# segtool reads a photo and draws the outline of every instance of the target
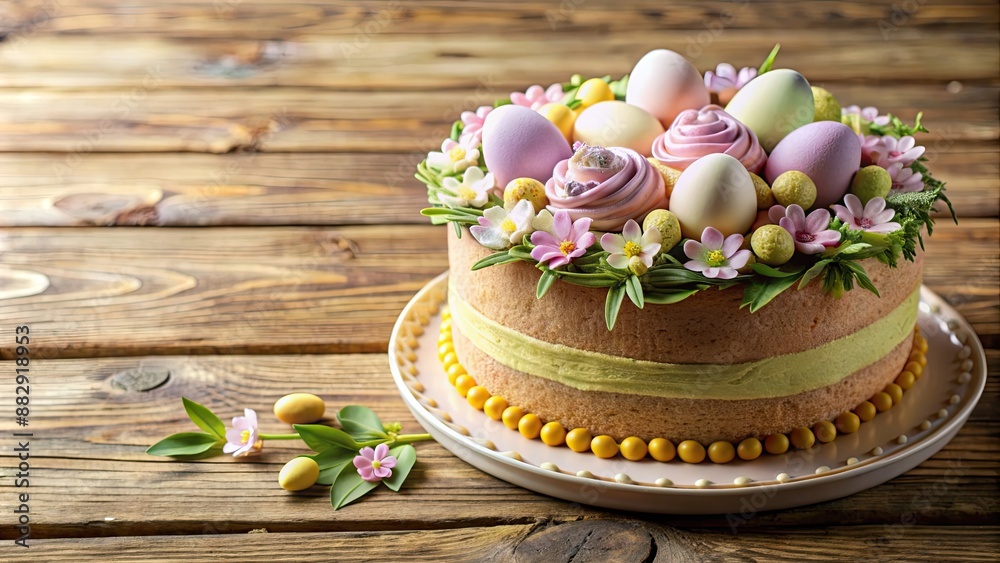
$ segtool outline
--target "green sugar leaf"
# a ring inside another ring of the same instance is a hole
[[[208,433],[215,436],[220,439],[225,440],[226,429],[224,424],[219,417],[206,407],[198,403],[182,397],[182,401],[186,412],[188,416],[196,426]]]
[[[206,453],[218,446],[220,454],[223,440],[212,434],[196,432],[185,432],[172,435],[161,440],[147,449],[146,453],[151,455],[177,457],[182,456],[195,456]]]
[[[347,505],[368,493],[378,486],[378,482],[364,481],[353,464],[346,464],[335,478],[331,487],[331,504],[335,510]]]
[[[383,423],[371,409],[358,405],[349,405],[342,408],[337,415],[341,428],[356,440],[364,442],[376,440],[387,440],[390,436],[385,432]]]
[[[315,452],[322,452],[331,448],[337,448],[356,452],[360,449],[357,441],[348,434],[342,430],[323,425],[293,425],[293,427],[299,434],[303,441]]]
[[[408,444],[404,444],[390,449],[388,453],[397,459],[396,465],[392,470],[392,474],[387,478],[383,480],[387,487],[394,491],[398,491],[409,474],[415,463],[417,458],[416,452],[414,447]]]

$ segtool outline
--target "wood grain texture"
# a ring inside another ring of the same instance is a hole
[[[118,358],[33,361],[31,430],[38,436],[32,443],[31,513],[34,538],[224,533],[243,533],[263,526],[273,532],[376,531],[458,528],[607,517],[610,513],[536,494],[485,475],[434,443],[417,444],[419,460],[400,495],[378,490],[362,502],[334,512],[329,505],[328,489],[320,486],[298,494],[285,493],[275,484],[278,469],[305,446],[290,442],[268,443],[261,457],[238,460],[226,456],[198,462],[178,462],[146,455],[146,446],[169,434],[194,429],[181,408],[182,395],[201,402],[226,419],[252,407],[259,413],[262,432],[283,432],[287,428],[270,415],[274,400],[290,391],[318,393],[326,401],[330,415],[345,404],[365,404],[387,421],[400,421],[407,433],[420,429],[398,396],[384,355],[230,356]],[[956,438],[931,459],[893,481],[845,499],[789,510],[743,515],[737,520],[719,516],[642,516],[646,520],[676,527],[729,529],[735,521],[739,532],[765,528],[824,526],[833,521],[843,526],[891,526],[907,513],[906,525],[976,525],[1000,523],[1000,501],[992,493],[1000,463],[1000,424],[991,415],[1000,400],[1000,382],[991,378],[982,401]],[[126,390],[120,383],[143,374],[170,374],[162,384],[146,392]],[[10,462],[15,453],[0,449],[0,494],[9,498],[14,492]],[[1000,352],[989,356],[991,374],[1000,369]],[[12,420],[0,418],[0,433],[13,431]],[[11,538],[12,526],[0,527],[0,538]]]
[[[428,221],[418,213],[426,204],[425,187],[411,176],[421,154],[331,154],[261,153],[249,151],[223,155],[187,154],[88,154],[79,159],[71,170],[65,168],[68,156],[62,153],[0,154],[0,226],[143,226],[423,224]],[[933,153],[929,164],[936,175],[948,182],[948,193],[960,218],[1000,216],[1000,200],[996,194],[999,171],[995,152],[974,149],[967,143],[959,143]],[[937,216],[948,214],[943,205]]]
[[[317,557],[334,557],[339,561],[395,560],[446,561],[590,562],[627,561],[698,563],[708,560],[773,561],[798,562],[806,560],[874,560],[878,557],[894,558],[903,553],[918,553],[933,561],[994,561],[993,555],[1000,547],[996,538],[1000,530],[997,526],[926,526],[896,530],[875,526],[835,527],[818,534],[810,530],[772,529],[730,535],[716,532],[679,530],[651,523],[602,519],[560,524],[548,521],[526,524],[418,532],[398,530],[375,535],[362,532],[293,533],[258,533],[246,535],[219,535],[42,540],[34,543],[53,563],[75,561],[80,554],[118,561],[228,560],[237,545],[240,559],[298,563],[304,557],[291,546],[307,546]]]
[[[272,87],[268,88],[177,89],[139,74],[134,85],[101,90],[39,90],[27,95],[13,89],[0,89],[0,123],[4,123],[4,135],[0,136],[0,151],[50,151],[67,153],[56,171],[63,176],[71,175],[79,160],[100,152],[189,152],[276,151],[420,153],[438,149],[462,111],[489,104],[535,82],[519,74],[510,75],[518,81],[506,87],[496,80],[483,87],[458,90],[417,90],[394,92],[381,89],[356,93],[339,88],[318,92],[311,88]],[[996,86],[969,84],[956,93],[948,93],[945,84],[892,85],[891,89],[877,82],[855,85],[815,80],[837,94],[844,103],[875,104],[910,121],[922,110],[929,133],[921,136],[922,143],[934,152],[958,149],[984,151],[997,149],[999,109]],[[607,66],[597,74],[629,72],[629,66]],[[965,141],[979,143],[970,149],[959,144]],[[398,159],[392,158],[387,165],[397,167]],[[567,72],[549,74],[563,77]]]
[[[40,357],[78,357],[155,354],[384,352],[390,330],[401,308],[426,281],[446,269],[445,229],[434,226],[383,226],[351,226],[340,229],[304,228],[131,229],[127,231],[90,228],[68,229],[23,228],[6,232],[1,240],[0,279],[27,279],[27,295],[0,301],[0,324],[31,324],[41,337],[32,353]],[[997,249],[1000,236],[995,219],[968,219],[958,226],[942,221],[929,240],[924,282],[955,304],[989,346],[1000,342],[1000,298],[996,291],[1000,274]]]
[[[113,87],[130,89],[141,85],[145,76],[155,77],[159,87],[302,86],[362,91],[383,90],[462,89],[469,92],[494,85],[512,87],[566,79],[573,72],[591,76],[627,73],[644,53],[658,47],[676,50],[702,69],[713,68],[722,61],[742,66],[758,66],[776,41],[782,44],[780,66],[807,71],[811,81],[907,82],[993,81],[996,77],[998,31],[995,25],[954,30],[901,26],[886,39],[877,24],[819,34],[805,22],[773,34],[751,29],[727,28],[720,18],[707,17],[703,27],[667,34],[658,28],[637,29],[626,33],[600,34],[600,41],[581,41],[581,34],[565,29],[534,31],[507,29],[502,35],[477,33],[474,23],[454,19],[440,26],[442,31],[432,36],[398,34],[391,21],[383,25],[373,18],[362,24],[362,29],[339,36],[315,35],[286,40],[279,31],[266,40],[230,39],[191,41],[161,33],[103,37],[99,42],[85,36],[55,36],[45,33],[44,25],[10,39],[11,48],[0,51],[0,87],[42,86],[64,88]]]

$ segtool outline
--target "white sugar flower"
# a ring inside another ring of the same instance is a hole
[[[461,144],[448,138],[442,145],[442,152],[429,152],[427,159],[427,164],[445,174],[457,173],[477,164],[479,160],[480,151],[466,144]]]
[[[480,225],[472,226],[470,230],[474,238],[484,247],[496,250],[503,250],[521,242],[524,236],[532,232],[532,222],[535,217],[534,209],[530,201],[520,200],[509,212],[499,205],[485,210],[482,217],[478,219]]]
[[[461,181],[453,177],[445,177],[442,182],[444,188],[455,195],[448,195],[442,192],[438,196],[441,202],[451,208],[466,207],[480,208],[488,202],[490,192],[494,187],[495,181],[492,173],[485,173],[477,166],[473,166],[466,169]]]

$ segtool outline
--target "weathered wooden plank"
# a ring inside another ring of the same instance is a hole
[[[501,2],[446,0],[430,3],[354,1],[299,1],[284,3],[271,0],[236,0],[220,2],[189,1],[145,3],[123,10],[115,0],[86,0],[69,4],[47,0],[27,0],[10,7],[0,30],[12,33],[40,26],[46,34],[113,36],[152,33],[173,37],[210,39],[225,38],[269,39],[277,35],[288,38],[318,34],[350,38],[382,28],[394,34],[420,34],[435,35],[467,31],[471,27],[482,33],[500,33],[515,29],[536,32],[591,33],[632,32],[639,30],[710,31],[715,20],[730,29],[779,30],[783,33],[796,28],[877,29],[892,38],[896,28],[973,28],[998,23],[996,6],[987,0],[955,2],[946,5],[917,3],[906,5],[884,1],[826,1],[804,4],[792,1],[755,1],[749,10],[746,2],[728,0],[668,5],[656,0],[639,0],[624,4],[610,0],[571,0],[556,3],[534,0]]]
[[[427,280],[446,269],[444,227],[380,225],[337,229],[305,228],[134,229],[127,232],[115,229],[83,228],[78,229],[26,228],[8,231],[1,240],[0,265],[11,298],[0,300],[0,325],[31,324],[41,337],[34,351],[39,357],[68,357],[192,353],[318,353],[385,350],[391,326],[402,307]],[[990,346],[1000,334],[997,249],[1000,236],[995,219],[968,219],[958,226],[941,221],[928,245],[925,282],[956,304]]]
[[[301,561],[306,553],[334,556],[338,561],[409,560],[551,561],[636,561],[696,563],[723,558],[755,561],[868,560],[883,556],[901,560],[930,559],[937,561],[994,561],[1000,530],[995,526],[917,526],[895,530],[876,526],[834,527],[818,532],[814,530],[777,529],[733,535],[695,530],[683,530],[635,520],[590,520],[560,524],[552,522],[428,531],[393,530],[376,535],[362,532],[347,532],[148,537],[41,540],[31,544],[51,562],[78,561],[81,556],[120,561],[183,560],[226,561],[236,552],[242,560]]]
[[[281,87],[254,89],[171,89],[139,76],[134,87],[99,90],[38,90],[27,93],[10,89],[0,91],[0,122],[5,123],[0,140],[0,151],[50,151],[67,153],[58,171],[67,176],[81,159],[98,152],[187,151],[221,153],[249,149],[261,151],[418,152],[437,150],[461,112],[509,95],[513,88],[523,89],[531,82],[523,81],[516,86],[437,91],[430,90],[350,92]],[[997,87],[985,85],[967,85],[956,93],[949,93],[944,86],[913,85],[888,88],[882,84],[855,85],[821,82],[835,91],[845,103],[875,104],[910,121],[922,110],[929,133],[921,138],[931,150],[946,151],[962,141],[982,141],[982,150],[994,151],[999,137]],[[563,74],[552,74],[548,80],[558,79]]]
[[[757,66],[778,39],[783,44],[780,66],[798,69],[815,81],[849,80],[853,81],[932,82],[996,80],[996,26],[943,30],[903,25],[886,40],[876,25],[824,34],[804,26],[777,34],[753,29],[699,29],[666,34],[659,28],[600,35],[600,41],[589,41],[582,34],[511,30],[491,35],[479,33],[472,22],[459,22],[460,30],[435,36],[395,34],[391,25],[344,37],[332,37],[322,34],[284,40],[279,31],[266,40],[237,39],[193,41],[156,34],[102,37],[99,42],[85,36],[54,36],[39,32],[15,37],[0,53],[0,87],[138,87],[148,75],[162,87],[218,86],[319,86],[366,91],[439,88],[476,90],[564,80],[573,72],[594,76],[627,73],[645,52],[659,47],[678,50],[703,70],[725,61],[744,66]]]
[[[267,443],[261,457],[238,460],[226,457],[196,462],[177,462],[145,455],[144,448],[167,434],[193,429],[180,406],[181,395],[200,401],[226,419],[249,407],[259,412],[262,432],[282,432],[287,428],[270,415],[272,401],[290,391],[312,392],[324,397],[330,413],[349,403],[369,405],[386,421],[400,421],[407,432],[420,430],[397,394],[384,354],[362,355],[160,357],[33,361],[31,424],[32,440],[31,517],[33,538],[216,533],[241,533],[263,527],[275,532],[357,531],[452,528],[506,524],[530,524],[540,519],[564,522],[608,513],[553,499],[501,482],[469,466],[433,442],[418,444],[419,461],[401,494],[380,490],[356,505],[333,512],[325,488],[318,487],[294,496],[277,488],[276,475],[282,464],[304,448],[292,442]],[[1000,432],[991,410],[1000,399],[1000,384],[992,377],[984,399],[960,434],[935,457],[891,482],[848,498],[793,510],[744,515],[737,520],[739,533],[759,528],[841,525],[892,525],[911,512],[910,525],[980,525],[998,520],[1000,504],[995,494],[996,474],[1000,461]],[[734,520],[722,516],[650,516],[662,524],[729,529]],[[14,491],[11,449],[0,450],[0,494],[10,498]],[[141,375],[169,374],[164,383],[147,391],[129,390],[123,383]],[[1000,353],[990,354],[991,373],[1000,368]],[[0,432],[11,432],[13,420],[0,418]],[[11,538],[13,527],[0,527],[0,538]],[[946,481],[946,495],[933,487]]]
[[[66,226],[145,225],[168,226],[396,224],[427,223],[418,211],[426,205],[424,186],[411,177],[416,164],[423,154],[313,154],[246,152],[222,155],[141,153],[90,154],[80,157],[69,170],[65,153],[0,153],[0,226]],[[996,196],[998,172],[995,152],[979,151],[967,143],[957,143],[932,154],[931,167],[936,176],[948,182],[948,193],[960,218],[1000,216],[1000,201]]]

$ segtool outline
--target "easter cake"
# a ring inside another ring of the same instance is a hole
[[[449,224],[449,293],[439,341],[439,356],[450,382],[470,404],[528,438],[609,458],[728,462],[827,442],[896,405],[923,374],[926,344],[916,327],[924,234],[931,233],[934,204],[947,201],[942,183],[930,175],[912,135],[924,132],[919,113],[913,126],[871,107],[842,107],[833,95],[791,69],[773,69],[777,46],[760,67],[737,70],[726,63],[703,75],[679,54],[663,49],[648,52],[623,79],[572,77],[569,82],[531,88],[461,115],[443,145],[418,166],[417,177],[427,185],[430,207],[422,212],[436,224]]]

